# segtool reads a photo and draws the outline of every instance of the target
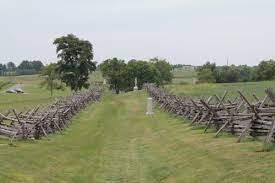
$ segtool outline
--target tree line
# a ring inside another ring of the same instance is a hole
[[[58,60],[57,63],[53,63],[45,66],[40,75],[45,78],[41,85],[46,87],[53,93],[53,89],[63,89],[63,85],[70,87],[72,91],[77,91],[89,87],[89,77],[92,72],[96,70],[96,62],[92,61],[94,56],[93,49],[93,45],[87,40],[80,39],[72,34],[56,38],[53,44],[56,46],[56,51]],[[166,60],[157,58],[150,59],[149,61],[139,60],[132,59],[126,63],[125,61],[117,58],[104,60],[97,68],[102,71],[103,76],[106,78],[111,89],[115,90],[117,94],[121,91],[132,91],[135,83],[135,78],[137,78],[137,84],[138,88],[142,87],[143,83],[152,82],[161,85],[171,82],[173,76],[171,72],[172,71],[172,67]]]
[[[214,63],[212,63],[208,62],[201,66],[197,67],[196,71],[197,71],[198,78],[199,82],[204,83],[202,82],[219,83],[225,83],[244,82],[257,81],[270,80],[275,79],[275,61],[271,59],[271,60],[262,61],[256,66],[239,65],[239,66],[234,65],[226,66],[218,66]]]
[[[42,62],[38,60],[28,61],[30,60],[23,60],[17,67],[14,62],[9,62],[6,64],[1,64],[0,62],[0,76],[5,76],[26,75],[37,74],[42,70],[44,66]]]
[[[113,59],[108,59],[99,65],[99,69],[100,69],[103,75],[107,79],[110,89],[114,90],[117,94],[121,91],[132,91],[135,83],[134,81],[137,77],[137,84],[138,88],[142,88],[143,83],[155,83],[158,85],[162,85],[171,82],[173,76],[171,72],[172,71],[172,67],[166,60],[157,58],[150,59],[149,61],[139,60],[132,59],[126,63],[125,61],[117,58],[111,58]]]

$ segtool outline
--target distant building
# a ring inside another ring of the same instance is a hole
[[[174,65],[174,70],[183,70],[194,71],[196,68],[196,66],[189,65],[185,65],[177,64],[179,65]]]

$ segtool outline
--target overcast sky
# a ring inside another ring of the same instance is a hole
[[[269,0],[0,0],[0,62],[13,61],[18,64],[22,59],[39,59],[46,63],[56,61],[55,47],[52,43],[55,38],[66,34],[72,33],[81,38],[89,40],[94,46],[95,61],[100,61],[112,57],[118,57],[126,60],[134,58],[139,59],[147,59],[157,56],[161,58],[165,58],[174,64],[188,64],[199,65],[208,60],[213,61],[220,65],[225,64],[228,58],[230,64],[242,64],[255,65],[264,59],[275,58],[275,0]]]

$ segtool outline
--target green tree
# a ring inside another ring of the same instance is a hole
[[[17,75],[25,75],[36,74],[38,73],[33,66],[33,65],[32,61],[24,60],[18,65],[18,66],[16,71]]]
[[[35,61],[31,61],[32,66],[32,70],[33,68],[36,72],[40,72],[43,68],[44,66],[42,62],[38,60],[33,60]]]
[[[45,86],[51,92],[51,96],[53,96],[53,90],[64,90],[65,88],[61,81],[59,79],[57,71],[57,64],[50,64],[46,66],[45,66],[42,71],[40,76],[44,78],[44,81],[42,81],[41,86],[43,87]]]
[[[211,82],[216,82],[216,65],[215,63],[205,62],[207,63],[197,68],[197,73],[199,82],[208,82],[213,83]]]
[[[99,65],[99,67],[103,75],[103,77],[107,78],[108,82],[110,85],[110,89],[114,89],[116,92],[116,94],[119,94],[120,90],[124,90],[128,87],[129,83],[129,82],[127,79],[127,67],[124,61],[116,58],[112,58],[112,59],[105,60],[102,64]]]
[[[258,66],[257,70],[258,80],[269,80],[274,79],[275,73],[275,61],[273,60],[267,60],[269,61],[264,61],[260,62],[260,64]]]
[[[239,68],[233,65],[229,66],[224,66],[216,67],[215,75],[215,79],[217,83],[229,83],[238,82],[240,79],[240,72]]]
[[[238,68],[240,72],[240,82],[256,81],[255,80],[257,79],[257,75],[256,70],[257,66],[251,67],[246,65],[242,65],[238,67]]]
[[[32,64],[31,62],[27,60],[24,60],[19,64],[18,69],[21,70],[29,70],[33,69]]]
[[[138,88],[142,88],[142,85],[145,83],[155,83],[158,85],[159,85],[163,83],[160,71],[159,71],[153,63],[145,61],[130,60],[127,65],[127,75],[129,83],[129,88],[131,88],[131,90],[134,86],[134,79],[137,78],[138,83]]]
[[[153,63],[156,68],[160,73],[160,80],[161,84],[166,84],[171,82],[173,77],[172,70],[172,66],[164,59],[159,59],[156,57],[152,59],[151,58],[150,62]]]
[[[1,64],[0,62],[0,74],[1,76],[5,75],[5,74],[7,70],[7,69],[5,64]]]
[[[89,87],[88,79],[91,72],[96,70],[96,63],[92,62],[93,58],[93,47],[90,42],[86,40],[82,40],[78,38],[72,34],[68,34],[70,35],[65,36],[55,39],[54,44],[57,48],[56,47],[57,57],[61,60],[58,63],[57,70],[59,74],[62,81],[74,91],[80,90],[84,87],[85,88]]]
[[[16,65],[12,62],[8,62],[6,68],[7,66],[7,70],[10,72],[14,72],[16,69]]]
[[[212,69],[206,68],[201,70],[198,72],[198,79],[200,83],[215,83],[216,81],[214,74],[213,76],[213,71],[210,70]]]
[[[153,60],[149,61],[135,60],[130,60],[127,64],[122,60],[116,58],[112,58],[114,59],[109,59],[104,61],[99,67],[102,72],[104,77],[107,78],[109,85],[110,83],[110,88],[116,90],[116,93],[119,93],[120,90],[125,91],[129,91],[133,89],[135,81],[135,78],[137,78],[138,84],[137,82],[138,88],[142,88],[144,83],[155,83],[158,85],[166,83],[171,80],[170,72],[171,68],[168,62],[164,60]]]

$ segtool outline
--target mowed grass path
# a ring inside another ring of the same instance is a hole
[[[247,141],[239,144],[235,143],[236,138],[225,134],[219,138],[213,138],[213,133],[202,134],[202,130],[191,126],[186,122],[169,114],[156,110],[153,116],[145,116],[146,94],[141,91],[119,95],[105,94],[101,102],[91,105],[74,118],[70,127],[61,135],[57,134],[39,141],[17,141],[15,147],[7,145],[7,141],[0,139],[0,182],[93,182],[97,183],[106,182],[138,182],[142,183],[165,182],[275,182],[275,152],[258,152],[262,147],[262,143],[255,141]]]

